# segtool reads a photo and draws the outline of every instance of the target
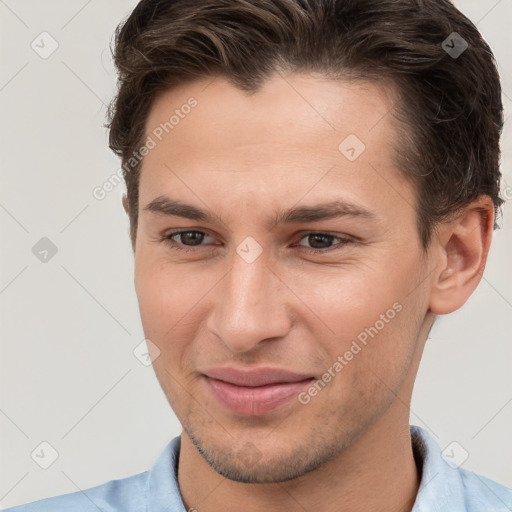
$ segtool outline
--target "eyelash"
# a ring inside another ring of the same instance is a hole
[[[301,246],[304,250],[313,254],[319,254],[341,249],[346,245],[354,242],[351,239],[337,236],[326,232],[313,232],[315,231],[304,234],[299,241],[312,235],[326,236],[341,241],[336,248],[336,246],[324,249],[314,249]],[[171,239],[175,236],[186,233],[200,233],[208,236],[208,234],[202,231],[196,230],[179,230],[160,237],[158,241],[166,243],[173,249],[186,252],[193,252],[201,246],[180,246],[179,243]],[[190,248],[183,248],[185,247],[192,247]]]

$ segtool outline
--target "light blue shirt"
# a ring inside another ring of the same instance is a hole
[[[111,481],[85,490],[40,500],[27,504],[8,508],[6,512],[187,512],[182,501],[178,484],[177,475],[181,436],[177,436],[171,440],[157,459],[151,470],[125,478]],[[506,487],[485,477],[456,466],[444,458],[437,442],[425,429],[417,426],[411,426],[411,433],[415,457],[423,469],[418,493],[412,512],[512,512],[512,489]],[[447,457],[455,455],[452,450],[448,450]]]

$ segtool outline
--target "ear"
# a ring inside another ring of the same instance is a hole
[[[494,206],[490,196],[481,196],[458,212],[455,219],[438,225],[437,236],[432,241],[434,247],[432,251],[433,256],[436,260],[436,269],[433,274],[433,278],[429,308],[435,314],[448,314],[458,309],[466,302],[477,286],[483,274],[490,246],[494,224]]]
[[[126,213],[129,214],[129,208],[127,196],[126,194],[123,194],[122,201],[123,206]]]

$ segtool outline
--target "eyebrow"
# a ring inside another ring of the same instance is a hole
[[[374,220],[378,217],[374,212],[354,203],[344,200],[337,200],[311,206],[306,206],[294,207],[277,214],[272,224],[285,224],[315,222],[343,217],[360,217],[369,220]],[[143,210],[162,215],[175,216],[197,221],[212,223],[218,222],[224,225],[224,221],[215,213],[202,210],[192,205],[171,199],[165,196],[159,196],[146,205]]]

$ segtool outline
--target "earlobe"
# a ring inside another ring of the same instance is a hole
[[[448,314],[458,309],[465,303],[476,288],[481,279],[489,251],[494,223],[494,208],[491,199],[487,196],[482,196],[463,209],[454,220],[444,223],[439,227],[437,240],[433,243],[437,244],[437,268],[433,276],[434,280],[430,300],[430,310],[435,314]]]
[[[126,213],[129,214],[129,209],[127,195],[125,194],[123,194],[122,201],[123,207]]]

